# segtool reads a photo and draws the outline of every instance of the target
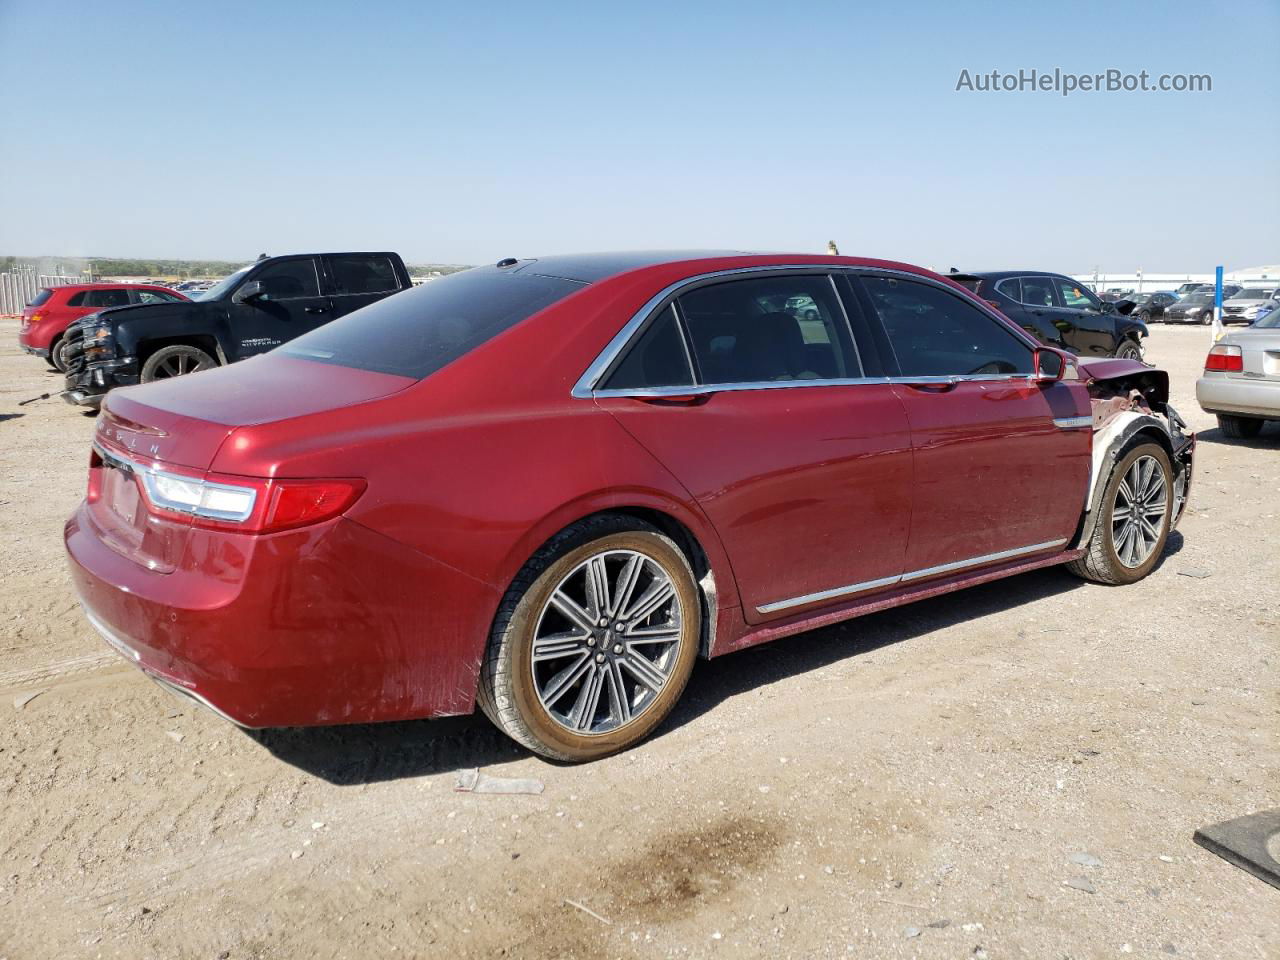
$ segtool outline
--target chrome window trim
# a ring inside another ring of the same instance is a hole
[[[596,389],[596,385],[626,348],[648,318],[663,302],[684,288],[712,280],[763,273],[779,273],[819,271],[828,277],[843,311],[845,304],[833,277],[837,272],[861,275],[884,275],[932,285],[952,294],[986,315],[1030,350],[1040,349],[1042,345],[977,297],[962,297],[951,285],[934,278],[908,271],[856,265],[800,263],[733,268],[686,277],[669,285],[647,301],[611,339],[574,385],[570,395],[578,400],[596,397],[637,397],[706,395],[721,392],[789,387],[826,386],[897,383],[950,383],[988,381],[1036,380],[1034,374],[1004,374],[925,377],[865,377],[818,380],[791,380],[756,383],[702,384],[680,387]],[[850,330],[855,353],[860,369],[865,370],[855,338]],[[845,312],[846,323],[852,324]]]
[[[900,582],[905,583],[932,576],[1038,552],[1062,546],[1068,542],[1067,538],[1063,538],[979,556],[909,572],[900,575],[863,582],[760,605],[755,609],[762,615],[892,585]]]

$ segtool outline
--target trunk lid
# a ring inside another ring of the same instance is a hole
[[[191,519],[179,513],[149,509],[144,493],[143,476],[148,470],[159,470],[198,480],[205,478],[220,448],[238,427],[306,416],[390,395],[416,382],[408,378],[330,366],[281,355],[265,355],[235,365],[144,385],[113,390],[105,398],[96,431],[88,508],[104,542],[136,563],[161,573],[171,572],[178,565],[190,537]]]

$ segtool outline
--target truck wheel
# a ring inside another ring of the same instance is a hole
[[[1141,362],[1143,358],[1140,345],[1130,337],[1126,337],[1117,348],[1114,355],[1117,358],[1135,360]]]
[[[1169,534],[1172,503],[1172,468],[1164,448],[1153,442],[1144,442],[1130,449],[1115,466],[1104,490],[1085,556],[1067,565],[1069,570],[1084,579],[1100,584],[1115,585],[1133,583],[1146,577],[1159,560]]]
[[[1235,439],[1248,439],[1258,436],[1264,424],[1264,420],[1253,418],[1218,414],[1217,421],[1220,429],[1225,436]]]
[[[700,600],[690,564],[676,543],[652,526],[630,517],[604,515],[578,522],[556,536],[528,561],[501,602],[480,674],[478,702],[491,721],[519,743],[544,756],[563,761],[590,761],[618,752],[643,740],[669,713],[684,690],[697,655],[701,628]]]
[[[143,365],[140,378],[142,383],[148,383],[160,379],[166,379],[212,368],[218,365],[214,358],[199,348],[184,344],[163,347],[151,355]]]

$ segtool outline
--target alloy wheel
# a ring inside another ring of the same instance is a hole
[[[1130,466],[1117,490],[1112,512],[1112,547],[1121,564],[1130,569],[1141,566],[1149,557],[1161,539],[1167,510],[1167,496],[1164,468],[1153,456],[1142,456]]]
[[[549,717],[562,727],[578,735],[603,734],[635,720],[651,708],[670,678],[679,658],[684,612],[670,573],[653,558],[634,550],[600,551],[581,562],[555,585],[538,618],[532,648],[531,667],[537,698]]]
[[[210,364],[202,353],[184,351],[165,358],[156,368],[154,374],[154,379],[160,379],[176,377],[211,368]]]

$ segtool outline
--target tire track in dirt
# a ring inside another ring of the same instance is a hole
[[[56,684],[67,677],[74,677],[106,669],[116,665],[126,665],[124,659],[110,650],[46,664],[33,668],[0,674],[0,690],[12,689],[50,683]]]

